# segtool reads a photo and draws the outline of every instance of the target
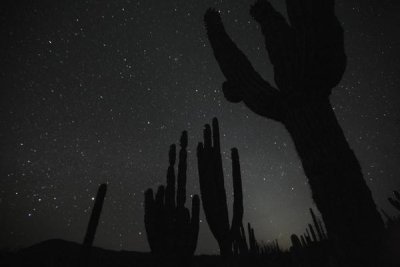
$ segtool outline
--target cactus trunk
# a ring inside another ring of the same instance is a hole
[[[304,104],[294,110],[288,110],[284,123],[292,137],[296,148],[301,160],[312,191],[312,196],[323,217],[330,238],[336,243],[341,243],[343,256],[350,261],[358,261],[364,258],[365,253],[376,254],[370,244],[379,244],[383,223],[374,203],[371,192],[363,178],[360,165],[348,144],[328,100],[321,99],[312,103]]]
[[[107,188],[107,184],[101,184],[98,190],[96,197],[95,202],[88,225],[86,234],[84,240],[83,245],[91,247],[93,243],[100,216],[102,209],[106,192]]]
[[[94,240],[101,213],[106,193],[107,189],[107,184],[101,184],[98,190],[93,208],[84,239],[82,248],[80,253],[79,260],[79,266],[88,266],[91,252],[92,245]]]

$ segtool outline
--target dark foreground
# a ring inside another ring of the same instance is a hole
[[[337,266],[326,255],[320,246],[302,251],[301,255],[291,252],[282,252],[272,255],[250,255],[246,257],[235,257],[229,261],[223,261],[220,256],[210,255],[204,255],[194,256],[191,262],[179,262],[169,259],[159,259],[155,258],[149,253],[125,251],[116,251],[93,247],[91,251],[90,261],[87,265],[80,260],[82,248],[80,244],[59,239],[52,239],[15,252],[6,252],[2,251],[0,255],[0,266],[94,266],[98,267],[103,266],[129,266],[142,267],[165,266],[191,266],[195,267],[200,266],[255,266],[287,267],[302,266]],[[397,266],[391,264],[381,266]]]

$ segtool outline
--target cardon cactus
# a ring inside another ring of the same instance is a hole
[[[99,187],[95,200],[90,219],[88,225],[85,237],[83,242],[84,246],[92,246],[95,236],[96,231],[99,221],[107,189],[107,185],[102,183]]]
[[[144,218],[147,237],[152,253],[158,256],[173,258],[188,258],[194,254],[197,244],[199,229],[199,217],[200,201],[198,195],[194,195],[192,201],[192,215],[185,206],[186,198],[186,185],[187,153],[186,149],[188,141],[186,131],[184,131],[181,137],[177,180],[177,188],[175,196],[176,179],[174,166],[176,159],[176,149],[175,145],[170,145],[169,158],[169,166],[167,172],[167,186],[160,185],[154,198],[152,188],[145,191],[145,216]]]
[[[237,250],[241,251],[236,253],[243,253],[247,248],[243,238],[244,231],[241,232],[243,215],[243,200],[241,176],[238,150],[234,147],[231,152],[232,162],[232,171],[234,195],[232,223],[230,227],[229,220],[224,179],[220,147],[219,127],[217,119],[215,117],[212,122],[212,131],[210,125],[205,125],[204,133],[204,143],[199,143],[197,149],[198,167],[201,196],[204,212],[209,226],[212,233],[218,242],[220,250],[220,254],[224,257],[230,257],[233,253],[233,242]]]
[[[93,208],[91,214],[86,233],[84,239],[82,249],[80,254],[79,263],[80,266],[86,266],[89,264],[89,260],[91,249],[95,236],[100,217],[105,197],[107,189],[107,184],[101,184],[98,189]]]
[[[313,198],[324,220],[329,236],[336,248],[343,264],[374,264],[375,250],[379,245],[384,224],[377,210],[370,191],[363,177],[360,165],[354,153],[348,144],[329,101],[331,90],[340,82],[346,66],[346,57],[344,49],[343,30],[334,12],[334,0],[285,0],[289,22],[266,0],[258,0],[249,12],[259,24],[266,41],[266,48],[274,68],[275,81],[278,88],[274,87],[257,73],[247,58],[226,33],[219,13],[211,8],[204,14],[207,34],[217,61],[226,79],[222,86],[223,93],[229,102],[242,102],[255,113],[280,122],[286,127],[292,138],[310,185]]]

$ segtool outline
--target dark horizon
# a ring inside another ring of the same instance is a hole
[[[223,77],[214,58],[204,30],[203,14],[210,5],[221,10],[222,18],[231,36],[245,52],[262,75],[272,81],[273,73],[258,26],[248,14],[249,2],[239,0],[234,4],[227,1],[183,2],[145,1],[119,1],[112,3],[56,3],[49,1],[25,4],[3,3],[1,15],[3,43],[1,51],[4,65],[0,74],[4,82],[0,114],[2,155],[0,163],[3,182],[0,192],[0,248],[19,248],[52,238],[82,242],[98,185],[107,182],[109,187],[94,245],[119,250],[149,251],[144,227],[143,210],[144,191],[165,182],[169,144],[178,143],[182,130],[188,130],[188,195],[199,193],[196,154],[197,143],[202,140],[202,129],[214,116],[219,118],[229,213],[232,214],[230,149],[237,146],[240,154],[245,212],[243,222],[251,222],[260,241],[278,240],[282,248],[289,248],[291,233],[301,234],[311,219],[308,208],[314,207],[309,187],[291,138],[282,125],[254,114],[243,105],[233,105],[224,99],[221,88]],[[400,189],[400,121],[398,85],[400,81],[400,40],[395,27],[400,6],[396,1],[342,1],[336,1],[337,14],[345,29],[345,41],[348,65],[340,85],[332,91],[331,102],[349,143],[359,160],[367,183],[378,207],[393,215],[397,213],[387,200],[394,190]],[[200,234],[196,254],[218,254],[218,247],[208,228],[201,208]],[[270,1],[280,11],[285,10],[282,1]]]

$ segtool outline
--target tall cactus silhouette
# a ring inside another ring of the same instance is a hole
[[[286,0],[287,12],[290,24],[267,0],[258,0],[250,10],[251,15],[258,22],[265,37],[267,51],[274,68],[274,78],[278,88],[275,88],[257,73],[247,58],[226,33],[219,13],[212,9],[208,9],[204,17],[208,36],[216,59],[226,79],[222,86],[223,93],[229,102],[242,102],[255,113],[282,123],[291,135],[300,158],[312,191],[312,196],[323,217],[329,236],[337,247],[343,246],[338,253],[348,262],[370,263],[374,248],[369,244],[379,244],[384,225],[373,200],[372,195],[363,177],[360,165],[354,153],[349,146],[333,111],[329,99],[332,88],[340,82],[346,66],[346,58],[343,39],[343,30],[334,12],[334,0]]]
[[[199,143],[197,148],[198,168],[199,175],[201,196],[204,212],[209,226],[212,233],[218,242],[220,250],[220,254],[224,257],[230,257],[233,253],[233,243],[236,243],[237,249],[241,250],[240,254],[247,250],[247,246],[243,239],[244,234],[242,222],[243,216],[243,200],[241,176],[238,151],[235,147],[231,150],[232,166],[232,172],[234,195],[232,223],[229,226],[229,220],[224,179],[220,146],[219,128],[217,119],[215,117],[212,122],[212,131],[210,125],[205,125],[204,133],[204,143]]]
[[[95,202],[91,214],[84,239],[82,249],[80,253],[79,262],[79,266],[86,266],[89,264],[89,260],[91,249],[95,236],[100,217],[105,197],[107,189],[107,184],[100,184],[95,200]]]
[[[188,258],[194,254],[197,244],[199,229],[199,220],[200,200],[198,195],[194,195],[192,201],[192,215],[185,206],[186,198],[186,186],[187,154],[186,148],[188,143],[187,132],[185,131],[181,135],[177,182],[177,191],[175,196],[175,171],[174,167],[176,159],[176,149],[175,145],[170,145],[169,156],[169,166],[167,172],[167,186],[160,185],[155,197],[151,188],[145,191],[145,213],[144,218],[147,237],[152,253],[159,256],[174,258]]]
[[[107,185],[102,183],[99,187],[95,200],[90,219],[88,225],[86,233],[83,244],[85,246],[91,247],[93,243],[98,224],[102,209],[107,189]]]

